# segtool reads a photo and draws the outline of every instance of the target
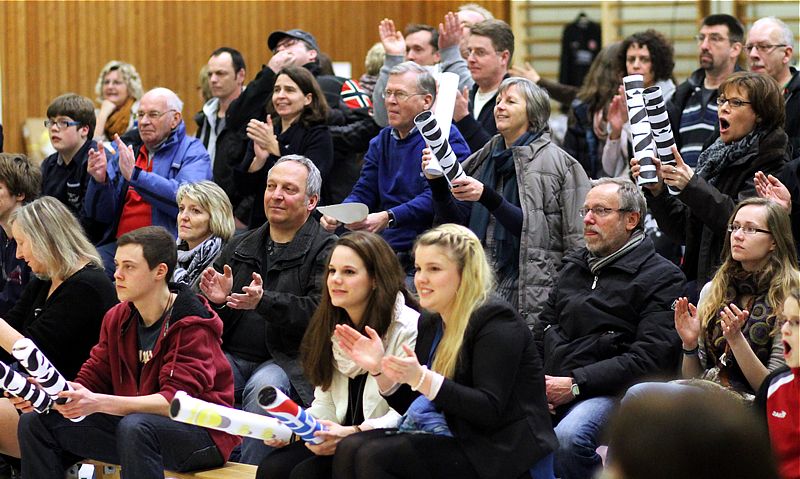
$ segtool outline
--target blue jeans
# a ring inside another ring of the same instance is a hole
[[[242,410],[253,413],[266,416],[267,414],[258,403],[258,394],[264,386],[274,386],[290,396],[291,388],[290,379],[283,369],[272,360],[264,362],[255,362],[246,360],[226,352],[226,356],[231,365],[233,371],[236,403],[240,405]],[[273,450],[260,440],[245,437],[242,442],[240,462],[247,464],[258,465]]]
[[[122,466],[121,478],[126,479],[164,479],[164,468],[180,472],[218,467],[226,462],[205,428],[174,421],[165,416],[137,413],[121,417],[98,413],[88,416],[80,422],[72,422],[55,411],[48,414],[26,413],[20,417],[18,433],[22,454],[22,476],[26,478],[47,479],[63,479],[68,467],[81,459],[90,458]]]
[[[630,387],[622,399],[622,404],[632,399],[644,396],[655,395],[664,396],[677,395],[688,392],[695,391],[701,391],[701,389],[695,386],[670,382],[645,382]]]
[[[596,471],[601,465],[602,459],[596,452],[599,436],[606,424],[617,403],[616,399],[606,396],[600,396],[580,401],[571,406],[565,415],[555,427],[555,432],[560,446],[556,453],[555,464],[556,476],[565,479],[585,479],[593,477]]]

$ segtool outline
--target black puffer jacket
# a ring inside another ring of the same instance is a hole
[[[709,184],[707,179],[695,174],[679,195],[673,196],[665,192],[656,197],[645,190],[648,205],[659,226],[674,241],[686,245],[683,268],[688,280],[698,280],[698,288],[709,281],[719,264],[729,218],[737,204],[743,199],[755,196],[754,176],[757,171],[776,175],[782,171],[787,160],[787,135],[779,128],[768,133],[744,155],[725,166],[716,179],[716,187]]]
[[[580,389],[580,398],[620,394],[633,384],[651,376],[676,374],[681,341],[674,328],[672,303],[684,290],[684,277],[677,266],[657,254],[650,239],[646,238],[636,248],[603,268],[595,275],[590,271],[587,260],[588,252],[584,247],[566,257],[558,281],[534,329],[534,336],[544,361],[544,374],[573,377]]]

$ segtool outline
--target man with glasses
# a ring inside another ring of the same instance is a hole
[[[717,136],[718,111],[716,100],[719,84],[728,76],[739,68],[737,62],[742,49],[744,30],[742,25],[735,17],[725,14],[715,14],[704,18],[699,32],[696,37],[698,48],[700,68],[692,73],[688,79],[678,86],[668,105],[669,116],[676,144],[685,162],[691,167],[695,167],[700,154],[706,144]]]
[[[413,274],[413,262],[409,253],[416,236],[430,227],[433,220],[433,208],[430,189],[422,173],[420,163],[425,143],[414,123],[415,116],[425,110],[429,110],[434,102],[436,91],[435,81],[426,68],[409,61],[399,64],[392,69],[383,95],[388,115],[389,126],[383,129],[370,143],[359,178],[345,203],[358,202],[366,204],[370,212],[364,220],[344,226],[350,230],[365,230],[381,234],[395,251],[409,274]],[[452,125],[449,134],[449,142],[459,162],[469,156],[469,149],[461,134]],[[339,224],[333,217],[323,216],[320,223],[329,231],[335,231]]]
[[[682,342],[674,328],[672,302],[683,293],[685,278],[679,268],[655,252],[652,241],[644,234],[645,199],[638,187],[625,178],[604,178],[594,181],[580,212],[583,217],[585,246],[564,258],[563,268],[534,329],[534,337],[544,364],[547,400],[552,412],[559,447],[555,457],[555,475],[564,479],[582,479],[594,476],[602,462],[596,451],[602,431],[617,404],[617,398],[630,386],[646,378],[674,374]]]
[[[775,17],[764,17],[755,22],[748,33],[745,52],[748,56],[751,71],[766,74],[775,79],[783,91],[786,104],[786,117],[784,130],[789,138],[790,149],[790,157],[800,157],[800,76],[797,69],[789,65],[793,58],[794,37],[790,28],[782,21]]]
[[[387,114],[382,94],[386,87],[389,71],[395,66],[404,61],[412,61],[427,68],[438,81],[438,76],[445,71],[459,75],[459,89],[472,87],[473,82],[465,60],[461,55],[460,46],[463,32],[457,15],[451,12],[445,16],[444,21],[438,30],[434,27],[421,24],[411,24],[406,27],[404,34],[396,31],[393,19],[383,19],[379,25],[379,36],[386,52],[384,64],[380,71],[373,94],[374,120],[381,126],[387,126]]]
[[[138,113],[138,130],[144,145],[135,153],[132,147],[125,145],[117,136],[114,141],[114,147],[119,157],[119,161],[109,161],[102,142],[89,152],[88,172],[91,177],[86,195],[85,212],[87,216],[106,226],[104,237],[98,242],[98,250],[102,256],[107,273],[111,275],[114,271],[113,260],[116,249],[116,239],[126,233],[145,226],[162,226],[177,237],[176,217],[178,212],[176,199],[177,189],[183,183],[212,179],[210,158],[202,143],[197,139],[186,135],[185,125],[181,114],[183,103],[175,93],[165,88],[156,88],[147,92],[141,99]]]

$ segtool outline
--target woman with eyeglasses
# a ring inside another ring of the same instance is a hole
[[[136,124],[135,117],[138,110],[138,101],[143,95],[141,78],[133,65],[117,60],[113,60],[106,64],[100,72],[95,88],[97,100],[101,105],[96,114],[96,124],[94,134],[95,139],[104,141],[113,139],[115,134],[122,136],[126,132],[134,128]]]
[[[796,287],[800,273],[796,268],[797,256],[787,212],[775,202],[762,198],[750,198],[738,204],[729,218],[723,251],[723,262],[710,282],[702,289],[697,308],[686,297],[678,298],[675,304],[675,328],[682,341],[681,373],[685,380],[665,384],[646,383],[635,386],[628,391],[626,398],[657,390],[669,393],[691,387],[718,389],[723,388],[749,402],[770,372],[784,365],[785,361],[783,344],[780,337],[774,334],[784,301]]]
[[[0,360],[18,370],[21,368],[10,354],[14,343],[22,337],[29,337],[67,380],[73,379],[99,338],[101,322],[107,310],[117,302],[116,291],[104,272],[101,260],[95,248],[85,236],[78,221],[64,204],[52,197],[45,196],[17,209],[11,216],[11,230],[17,243],[16,255],[27,263],[35,277],[31,279],[17,303],[0,321]],[[16,433],[19,414],[8,399],[0,399],[0,453],[21,457]]]
[[[504,80],[498,90],[494,114],[499,134],[464,161],[463,166],[466,176],[453,180],[450,186],[444,177],[432,177],[426,173],[432,192],[436,223],[455,223],[467,226],[476,234],[485,248],[487,257],[497,275],[497,292],[520,312],[529,325],[535,322],[553,285],[565,254],[583,245],[583,226],[578,211],[590,186],[588,177],[579,163],[551,141],[547,122],[550,114],[549,95],[527,78],[513,77]],[[430,149],[423,150],[422,167],[424,172],[433,156]]]
[[[252,119],[247,127],[247,134],[251,141],[242,163],[234,172],[234,180],[243,195],[253,194],[255,199],[249,218],[249,229],[259,228],[266,220],[262,200],[265,188],[267,173],[278,158],[291,154],[299,154],[311,159],[320,171],[324,182],[333,164],[333,142],[327,123],[329,107],[319,84],[312,74],[305,68],[290,66],[281,70],[276,77],[271,100],[268,104],[266,122]]]
[[[768,174],[776,174],[782,170],[787,160],[787,137],[783,129],[785,113],[784,99],[778,84],[769,76],[748,72],[739,72],[733,74],[720,84],[718,97],[720,138],[700,154],[696,171],[685,164],[676,149],[672,149],[677,159],[677,165],[662,166],[656,161],[659,182],[647,185],[645,194],[650,208],[659,226],[673,241],[685,244],[683,269],[688,281],[695,282],[688,293],[692,298],[711,277],[717,267],[726,236],[726,220],[741,199],[756,195],[753,177],[758,170]],[[635,159],[631,161],[633,177],[638,177],[639,166]],[[676,196],[668,192],[665,185],[679,191]]]

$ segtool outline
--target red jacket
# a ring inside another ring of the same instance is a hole
[[[170,316],[165,320],[153,351],[153,358],[143,366],[137,382],[138,360],[137,327],[133,306],[130,302],[120,303],[109,310],[103,319],[99,343],[91,350],[89,359],[82,366],[75,380],[93,392],[123,396],[141,396],[159,393],[169,402],[180,389],[193,397],[209,402],[232,407],[234,400],[234,387],[232,370],[221,348],[222,321],[209,306],[206,299],[193,294],[186,286],[178,286],[178,294]],[[225,459],[229,457],[231,451],[240,441],[240,437],[209,429],[209,434]]]

